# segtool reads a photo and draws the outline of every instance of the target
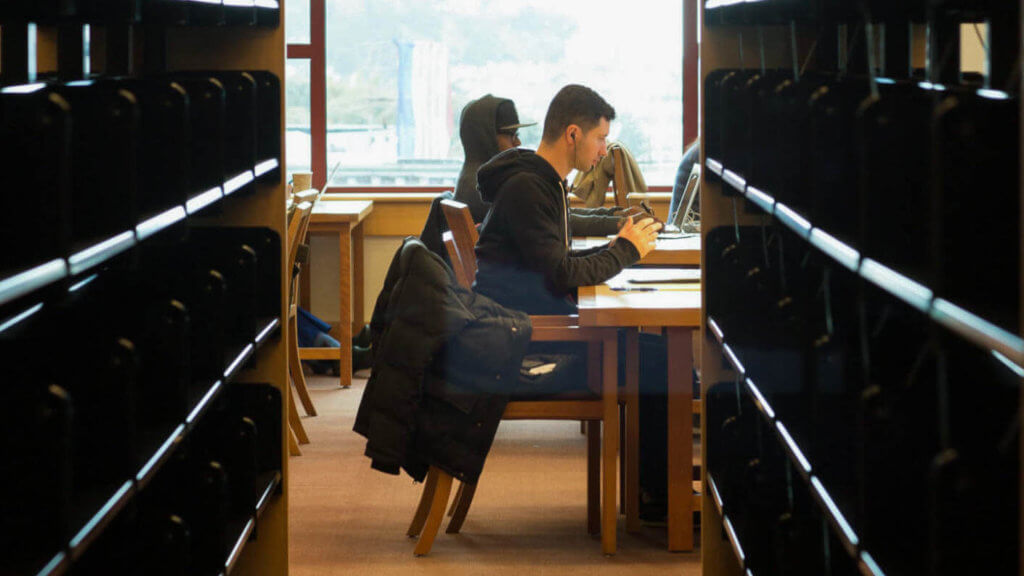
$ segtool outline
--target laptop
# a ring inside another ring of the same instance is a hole
[[[680,201],[674,214],[670,214],[665,226],[658,237],[663,238],[684,237],[699,233],[700,229],[699,216],[694,208],[694,202],[699,190],[699,185],[701,173],[701,167],[699,163],[694,163],[689,175]]]

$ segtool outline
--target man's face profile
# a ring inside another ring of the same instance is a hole
[[[605,118],[601,118],[596,125],[586,132],[582,132],[582,136],[576,140],[575,169],[583,171],[587,171],[594,167],[607,153],[607,140],[610,130],[610,122]]]

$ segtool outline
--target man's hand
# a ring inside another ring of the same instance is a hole
[[[654,249],[658,232],[662,227],[661,223],[656,222],[653,218],[648,217],[640,219],[635,224],[632,217],[627,217],[624,222],[617,235],[615,240],[622,238],[629,241],[637,250],[640,255],[641,259]]]
[[[663,226],[663,222],[653,214],[648,212],[638,205],[633,205],[626,208],[618,214],[621,216],[631,217],[637,220],[648,218],[652,219]]]

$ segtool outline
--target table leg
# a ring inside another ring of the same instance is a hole
[[[692,358],[692,328],[688,327],[667,327],[668,385],[667,423],[668,431],[668,550],[673,551],[688,551],[694,548],[692,483],[693,433],[692,403],[693,399]]]
[[[638,479],[639,469],[639,365],[639,332],[631,328],[626,330],[625,373],[626,378],[624,394],[625,406],[625,447],[625,460],[623,464],[625,471],[625,502],[626,530],[631,533],[640,532],[641,526],[638,512],[639,498],[639,483]]]
[[[351,278],[351,225],[346,224],[341,227],[338,234],[339,252],[339,318],[336,337],[340,344],[340,385],[344,388],[350,387],[352,382],[352,365],[351,342],[352,335]]]
[[[365,324],[364,301],[364,235],[361,223],[356,223],[352,233],[352,274],[353,278],[352,291],[353,298],[352,325],[353,334],[359,333]]]
[[[617,493],[617,472],[616,467],[619,445],[618,371],[617,336],[613,335],[604,339],[602,361],[603,438],[602,447],[602,550],[605,555],[612,555],[616,553],[617,545],[616,529],[618,516],[616,507]]]

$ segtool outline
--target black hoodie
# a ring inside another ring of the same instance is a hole
[[[565,183],[550,164],[530,150],[512,149],[503,152],[481,167],[478,173],[478,184],[483,200],[494,203],[483,224],[476,248],[478,268],[474,289],[505,306],[536,314],[562,314],[575,312],[576,306],[570,299],[578,287],[604,282],[639,260],[639,253],[629,241],[617,241],[614,245],[573,252],[569,247],[572,236],[567,210],[568,201]]]
[[[496,118],[498,105],[508,100],[488,94],[470,103],[463,109],[460,119],[460,137],[465,153],[465,160],[459,175],[455,192],[455,200],[467,204],[472,214],[474,222],[480,223],[485,217],[490,205],[483,202],[477,188],[477,169],[499,152],[497,140]]]

